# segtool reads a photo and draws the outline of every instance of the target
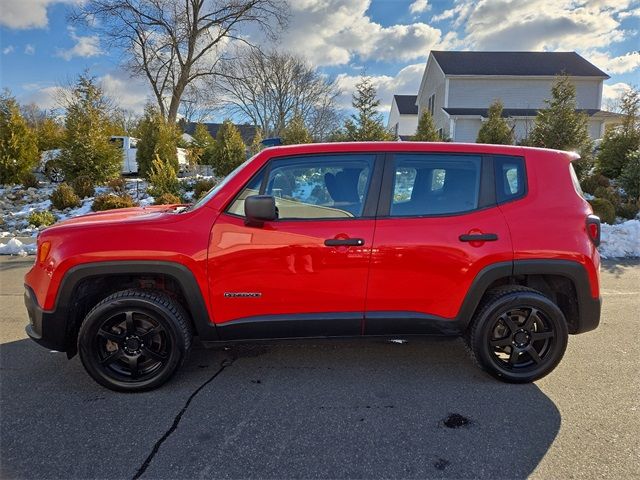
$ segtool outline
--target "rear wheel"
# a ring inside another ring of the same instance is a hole
[[[561,310],[547,297],[535,290],[524,287],[514,286],[491,292],[478,310],[472,322],[469,340],[470,346],[477,361],[483,369],[499,379],[514,383],[525,383],[534,381],[548,374],[558,365],[564,354],[568,340],[568,331],[565,318]]]
[[[116,293],[106,298],[93,308],[86,317],[80,329],[78,340],[78,348],[81,360],[86,370],[97,382],[110,389],[122,391],[140,391],[153,389],[165,383],[175,372],[184,361],[190,349],[192,336],[186,313],[179,304],[162,292],[132,289]]]

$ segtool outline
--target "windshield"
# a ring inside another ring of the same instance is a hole
[[[253,156],[240,165],[228,175],[219,183],[215,186],[205,195],[193,205],[192,209],[198,208],[206,203],[216,195],[219,191],[221,189],[239,173],[247,164],[251,162],[255,156]]]

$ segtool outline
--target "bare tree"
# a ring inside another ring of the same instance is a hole
[[[334,125],[337,116],[335,112],[335,99],[339,92],[336,86],[299,56],[272,51],[266,54],[257,49],[245,49],[235,61],[229,62],[225,67],[226,76],[222,78],[218,87],[222,95],[222,100],[232,114],[243,118],[257,125],[266,136],[279,134],[294,115],[300,115],[314,138],[325,137],[327,133]]]
[[[251,44],[246,29],[250,29],[273,37],[286,20],[287,4],[285,0],[89,0],[72,16],[75,20],[94,25],[109,39],[110,43],[124,49],[128,58],[128,66],[134,75],[145,77],[149,81],[161,113],[169,122],[175,122],[183,95],[188,86],[196,80],[220,74],[219,66],[224,59],[229,43]]]

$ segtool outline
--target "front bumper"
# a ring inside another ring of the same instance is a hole
[[[41,345],[51,350],[62,351],[66,351],[67,347],[67,333],[66,316],[52,311],[45,311],[41,308],[33,291],[28,285],[25,285],[24,299],[29,318],[29,323],[25,329],[29,337]]]

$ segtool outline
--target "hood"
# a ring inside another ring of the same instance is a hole
[[[125,208],[93,213],[64,220],[53,225],[50,229],[55,229],[59,227],[74,226],[86,226],[111,223],[146,221],[158,219],[166,215],[170,212],[173,212],[178,205],[154,205],[152,206]]]

